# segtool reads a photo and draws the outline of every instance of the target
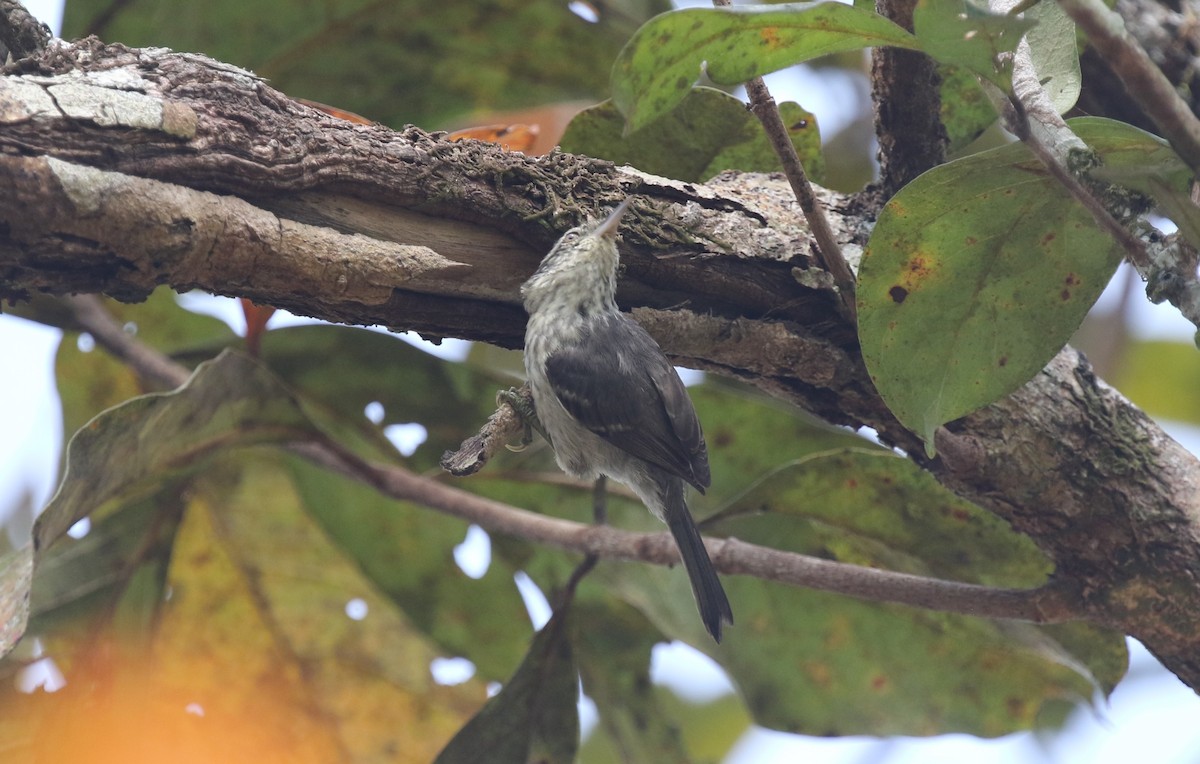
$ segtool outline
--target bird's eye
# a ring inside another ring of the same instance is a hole
[[[568,242],[573,242],[579,239],[579,232],[573,230],[566,233],[563,237],[563,241]]]

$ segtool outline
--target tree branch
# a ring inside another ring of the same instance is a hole
[[[1189,107],[1194,113],[1200,106],[1200,70],[1194,65],[1196,53],[1200,50],[1200,27],[1195,22],[1197,7],[1195,0],[1170,4],[1147,0],[1118,0],[1113,7],[1124,20],[1126,29],[1138,42],[1144,51],[1152,51],[1154,60],[1179,95],[1187,98]],[[1082,88],[1079,101],[1072,115],[1102,115],[1132,124],[1153,133],[1157,128],[1117,78],[1107,60],[1092,46],[1088,46],[1081,52]]]
[[[762,124],[766,135],[781,163],[782,167],[816,242],[818,259],[824,269],[833,277],[845,315],[853,325],[857,323],[856,278],[842,252],[784,124],[779,110],[762,77],[754,77],[745,83],[752,111]],[[713,0],[716,7],[729,7],[731,0]]]
[[[1084,615],[1070,604],[1071,596],[1058,583],[1031,590],[998,589],[840,563],[729,539],[716,540],[710,537],[704,541],[718,571],[878,601],[990,618],[1017,619],[1045,623],[1080,619]],[[547,517],[456,489],[394,466],[369,464],[345,455],[303,445],[298,451],[313,461],[369,483],[388,496],[418,503],[477,524],[489,531],[523,538],[537,543],[608,560],[641,562],[670,566],[680,563],[677,549],[669,533],[636,533]]]
[[[1148,283],[1147,292],[1154,302],[1169,300],[1188,319],[1200,328],[1200,282],[1195,267],[1194,253],[1189,257],[1184,242],[1177,240],[1173,247],[1161,247],[1152,255],[1144,238],[1145,232],[1130,217],[1126,201],[1112,202],[1095,189],[1101,185],[1089,177],[1087,166],[1072,160],[1072,152],[1089,150],[1057,112],[1033,65],[1029,43],[1023,40],[1017,48],[1013,68],[1013,95],[1011,101],[988,83],[983,84],[1003,116],[1005,127],[1022,141],[1065,190],[1088,210],[1099,229],[1108,234],[1120,247],[1125,257]],[[1017,4],[1008,0],[995,0],[992,5],[999,11],[1008,11]]]
[[[704,186],[669,183],[568,154],[531,159],[469,142],[445,143],[420,131],[350,126],[298,105],[244,72],[197,56],[107,47],[93,41],[22,62],[23,75],[0,77],[0,291],[9,296],[32,292],[109,291],[127,299],[143,296],[152,284],[207,288],[335,321],[390,326],[519,346],[525,322],[515,290],[561,231],[621,196],[634,194],[637,216],[623,231],[620,303],[642,320],[676,362],[738,378],[834,423],[871,426],[958,495],[990,510],[1035,541],[1057,565],[1056,578],[1069,583],[1089,617],[1134,634],[1188,684],[1200,685],[1200,464],[1093,373],[1085,360],[1068,348],[1014,395],[947,426],[957,443],[953,459],[927,461],[918,440],[890,416],[864,371],[853,326],[840,317],[831,291],[807,287],[792,277],[813,243],[786,184],[761,176],[724,176]],[[153,190],[165,202],[173,189],[237,199],[264,214],[259,243],[216,272],[204,264],[225,250],[178,244],[212,198],[198,195],[189,214],[121,218],[121,209],[90,200],[87,172],[55,171],[55,161],[162,183]],[[299,234],[279,247],[284,221],[374,240],[352,258],[326,264]],[[871,222],[869,205],[821,193],[842,249],[861,249]],[[468,267],[411,272],[395,266],[400,246],[421,247]],[[404,279],[399,286],[353,277],[368,272]]]
[[[939,88],[941,79],[935,62],[923,52],[886,47],[873,49],[871,79],[881,174],[879,184],[884,201],[920,174],[944,162],[948,136],[940,117],[941,99]],[[915,0],[875,0],[876,11],[912,33]]]

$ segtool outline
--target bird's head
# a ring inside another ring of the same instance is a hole
[[[616,270],[619,263],[619,256],[615,240],[621,217],[628,208],[630,199],[626,199],[598,224],[591,221],[571,229],[562,236],[542,261],[537,270],[521,287],[521,294],[527,310],[532,312],[550,300],[582,303],[605,300],[612,302],[615,291]]]

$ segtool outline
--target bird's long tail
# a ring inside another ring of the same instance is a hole
[[[722,622],[733,624],[732,610],[722,585],[705,547],[698,529],[686,505],[682,480],[668,489],[665,504],[665,519],[678,547],[705,627],[717,642],[721,642]]]

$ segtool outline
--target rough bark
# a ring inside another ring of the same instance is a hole
[[[518,347],[524,320],[515,289],[559,232],[626,194],[638,195],[624,236],[621,299],[681,363],[738,377],[837,423],[872,426],[960,495],[996,512],[1038,543],[1094,619],[1139,637],[1189,686],[1200,686],[1200,464],[1094,374],[1083,358],[1068,348],[1017,394],[951,425],[939,444],[940,458],[927,462],[918,441],[890,417],[864,371],[852,328],[840,318],[832,297],[808,272],[811,242],[782,181],[762,176],[724,176],[705,186],[674,183],[565,153],[534,160],[474,143],[448,143],[413,128],[401,132],[345,124],[300,105],[247,73],[204,58],[86,42],[72,46],[56,44],[0,82],[0,296],[101,291],[131,300],[159,284],[240,296],[334,321],[385,325]],[[847,251],[859,249],[871,217],[851,200],[828,195],[835,232]]]
[[[880,178],[877,187],[885,200],[919,175],[944,161],[949,137],[941,120],[940,76],[936,63],[923,52],[893,48],[879,48],[872,51],[872,98],[875,108],[875,126],[879,146]],[[876,0],[876,12],[912,32],[915,0]]]

